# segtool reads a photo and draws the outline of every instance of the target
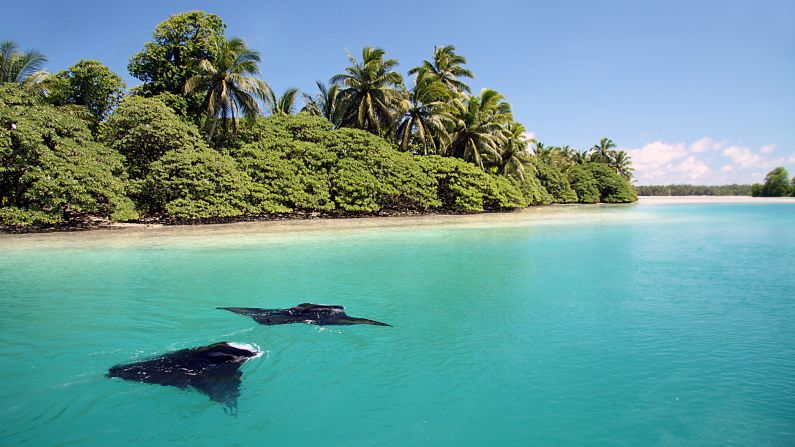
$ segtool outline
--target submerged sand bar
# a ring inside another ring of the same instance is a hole
[[[619,223],[646,221],[654,219],[653,207],[662,205],[713,204],[726,204],[737,203],[750,204],[795,203],[795,198],[768,198],[691,196],[685,197],[641,197],[637,203],[613,205],[555,205],[531,207],[506,213],[488,213],[465,215],[433,215],[386,217],[367,217],[355,218],[259,221],[222,224],[182,225],[117,224],[101,229],[71,232],[20,234],[0,234],[0,253],[5,249],[89,248],[136,246],[158,248],[204,245],[241,245],[266,239],[274,242],[301,239],[309,241],[319,238],[356,236],[381,230],[401,231],[454,230],[472,229]]]

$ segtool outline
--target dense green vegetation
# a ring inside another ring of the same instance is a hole
[[[752,187],[752,195],[756,197],[776,197],[795,196],[795,177],[790,181],[788,171],[783,167],[778,167],[768,173],[763,184],[754,184]]]
[[[89,218],[120,220],[155,219],[173,222],[285,215],[350,215],[435,212],[474,212],[503,210],[548,203],[619,203],[637,200],[629,181],[633,173],[629,157],[605,137],[589,151],[547,146],[526,138],[525,127],[513,119],[510,105],[499,92],[487,88],[473,95],[464,80],[474,76],[453,46],[437,47],[431,59],[408,71],[411,87],[383,49],[364,47],[360,59],[350,55],[350,66],[325,84],[319,81],[317,94],[303,94],[291,88],[279,96],[259,77],[260,55],[238,38],[225,37],[226,25],[215,15],[195,11],[172,16],[156,27],[152,40],[133,56],[127,69],[143,83],[125,94],[122,78],[97,61],[83,60],[53,76],[43,72],[44,55],[34,52],[22,53],[14,42],[2,43],[0,101],[0,224],[17,226],[79,222]],[[295,101],[301,97],[305,103],[301,109]]]
[[[120,103],[126,87],[121,77],[99,62],[91,60],[82,60],[68,69],[47,78],[43,84],[46,89],[49,102],[55,105],[70,105],[83,106],[90,117],[90,126],[95,133],[100,122],[107,117],[108,113]]]
[[[124,156],[100,143],[95,142],[88,126],[88,122],[41,101],[13,84],[0,85],[0,122],[13,123],[16,129],[0,129],[0,222],[11,225],[26,225],[40,223],[56,223],[81,215],[93,215],[119,220],[129,220],[137,217],[132,200],[126,196]]]
[[[727,185],[701,185],[679,184],[671,185],[650,185],[634,186],[637,195],[642,196],[750,196],[752,192],[752,185],[735,184]]]

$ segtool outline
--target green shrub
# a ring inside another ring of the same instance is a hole
[[[376,212],[381,208],[377,202],[380,188],[379,180],[374,176],[363,162],[351,158],[341,159],[334,170],[331,177],[333,194],[338,207],[342,210],[356,212]]]
[[[60,222],[62,216],[58,213],[46,212],[38,210],[18,208],[19,207],[4,207],[0,209],[0,224],[13,226],[22,227],[40,224],[54,224]]]
[[[197,149],[204,145],[196,126],[183,120],[161,101],[155,98],[146,98],[138,96],[131,96],[126,98],[101,127],[99,140],[122,154],[126,159],[126,164],[131,178],[145,178],[150,163],[157,160],[168,151]]]
[[[251,203],[256,190],[249,177],[239,170],[234,159],[204,146],[198,149],[181,149],[170,151],[149,166],[149,172],[143,185],[143,196],[148,198],[148,212],[180,219],[202,219],[220,217],[235,217],[262,211]]]
[[[125,173],[122,156],[102,144],[94,142],[85,122],[58,108],[41,102],[15,85],[0,85],[0,123],[16,123],[16,129],[11,130],[4,124],[0,130],[0,207],[9,209],[3,213],[3,222],[44,222],[51,223],[89,215],[120,220],[130,220],[138,217],[132,202],[125,194]],[[26,217],[14,210],[28,210]]]
[[[407,153],[399,152],[396,147],[383,139],[361,130],[349,129],[342,129],[329,132],[321,143],[341,160],[349,158],[362,162],[378,181],[378,197],[375,199],[380,208],[394,210],[420,210],[439,207],[441,203],[436,195],[436,181],[419,165],[420,158]]]
[[[612,168],[605,164],[601,163],[587,163],[583,165],[585,169],[589,171],[596,181],[600,192],[600,201],[604,203],[627,203],[637,201],[637,196],[628,181],[616,173]]]
[[[359,130],[345,129],[333,130],[326,119],[305,114],[283,116],[274,116],[258,120],[242,131],[249,143],[231,150],[243,170],[261,187],[261,206],[299,211],[331,211],[335,209],[348,212],[376,212],[382,210],[422,210],[441,206],[435,194],[435,181],[420,166],[416,157],[396,151],[395,147],[381,138]]]
[[[601,195],[598,183],[589,169],[581,165],[573,165],[566,172],[571,188],[575,191],[580,203],[597,203],[601,200]]]
[[[256,204],[266,212],[281,213],[294,211],[330,211],[335,208],[331,196],[329,175],[327,166],[333,165],[336,160],[335,156],[317,144],[281,139],[275,139],[268,143],[262,142],[245,145],[234,154],[239,166],[258,186]]]
[[[274,140],[293,140],[317,143],[324,139],[332,129],[331,123],[324,118],[303,113],[293,115],[275,115],[264,118],[260,117],[253,120],[244,120],[238,123],[238,132],[234,137],[234,141],[228,142],[227,147],[233,150],[246,144],[258,142],[270,142]]]
[[[436,181],[436,190],[441,208],[465,212],[478,212],[486,210],[495,210],[516,208],[526,206],[527,202],[524,196],[515,185],[505,178],[486,173],[474,165],[459,159],[433,155],[431,156],[417,156],[416,159],[420,162],[422,169]]]
[[[577,202],[578,198],[576,192],[572,189],[566,176],[557,166],[549,164],[537,159],[532,160],[537,172],[537,177],[545,189],[553,197],[553,202],[560,203],[570,203]]]
[[[171,109],[179,117],[191,122],[188,112],[188,101],[184,95],[179,95],[168,92],[162,92],[151,97],[152,98],[160,101]]]
[[[525,172],[524,179],[523,181],[515,181],[515,183],[519,189],[528,205],[539,205],[552,203],[553,198],[547,191],[533,172]]]

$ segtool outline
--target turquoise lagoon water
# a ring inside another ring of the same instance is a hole
[[[287,225],[249,225],[0,237],[0,446],[112,446],[116,445],[273,446],[543,445],[554,446],[793,446],[795,437],[795,201],[778,203],[662,204],[547,208],[503,215],[378,221],[404,224],[374,229],[357,222],[296,224],[300,231],[283,231]],[[104,378],[108,367],[164,352],[224,340],[257,344],[266,354],[245,364],[237,418],[198,392]],[[344,304],[350,314],[393,323],[394,327],[260,326],[250,319],[214,309],[218,306],[288,307],[305,301]]]

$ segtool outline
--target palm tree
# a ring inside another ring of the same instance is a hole
[[[319,81],[316,81],[319,92],[317,95],[313,96],[306,94],[303,95],[306,101],[305,105],[302,109],[302,111],[310,114],[323,117],[332,123],[335,127],[339,125],[341,111],[339,101],[339,86],[334,84],[327,86]]]
[[[554,147],[545,147],[544,143],[536,140],[532,140],[531,143],[533,147],[533,155],[538,159],[545,162],[551,162],[554,156]]]
[[[413,68],[409,70],[409,74],[416,74],[420,69],[424,69],[428,71],[446,86],[453,91],[469,93],[471,91],[469,86],[458,78],[473,78],[474,76],[471,71],[463,67],[466,62],[466,58],[455,53],[455,47],[451,45],[440,47],[435,47],[433,61],[424,60],[422,66]]]
[[[627,180],[631,180],[634,170],[631,166],[631,158],[625,151],[621,150],[619,151],[613,151],[609,160],[608,164],[621,176]]]
[[[591,160],[592,161],[605,163],[609,162],[611,150],[616,147],[615,143],[611,140],[607,138],[602,138],[598,144],[593,146],[591,150],[592,151]]]
[[[484,156],[495,164],[499,164],[501,160],[499,149],[505,138],[502,122],[504,118],[500,113],[503,96],[494,90],[483,89],[479,95],[456,101],[453,116],[455,120],[451,137],[451,149],[452,155],[472,162],[485,170]]]
[[[575,150],[571,157],[571,161],[577,164],[585,164],[586,162],[590,161],[590,157],[588,151],[577,151]]]
[[[47,59],[43,54],[35,50],[30,50],[23,53],[16,42],[9,40],[0,42],[0,83],[16,83],[28,86],[35,84],[43,80],[48,75],[43,69]]]
[[[427,70],[422,69],[417,72],[413,89],[409,92],[409,97],[405,102],[405,111],[398,125],[396,132],[397,141],[401,150],[408,151],[411,141],[417,141],[422,147],[422,153],[427,156],[430,147],[432,152],[438,152],[440,146],[446,146],[450,142],[445,126],[452,122],[452,117],[448,111],[448,101],[451,95],[447,87],[430,74]]]
[[[257,100],[266,100],[270,89],[264,81],[255,77],[259,72],[260,56],[258,52],[248,49],[241,38],[234,38],[219,42],[218,57],[215,61],[202,60],[199,65],[200,74],[194,76],[187,80],[184,89],[186,95],[198,91],[206,92],[202,107],[206,112],[209,129],[208,142],[213,138],[218,120],[222,120],[224,130],[228,132],[228,124],[231,119],[233,131],[236,131],[236,119],[244,116],[252,118],[259,114],[260,110]]]
[[[402,75],[392,69],[398,64],[397,59],[384,59],[385,52],[381,48],[365,47],[362,51],[362,62],[360,63],[350,54],[349,59],[352,65],[345,69],[345,73],[335,75],[331,79],[331,83],[341,86],[338,99],[343,109],[340,122],[342,126],[359,128],[378,135],[389,129],[402,100],[405,96]]]
[[[568,145],[559,148],[561,155],[568,160],[573,162],[575,158],[577,153],[576,149],[575,149]]]
[[[265,106],[268,112],[272,115],[288,115],[293,114],[295,107],[295,100],[296,96],[300,91],[296,88],[288,88],[281,97],[276,97],[275,93],[270,89],[265,99]]]
[[[515,122],[511,122],[505,128],[507,137],[501,152],[502,165],[499,171],[506,177],[514,177],[521,181],[525,180],[525,170],[529,162],[528,158],[529,152],[527,151],[529,142],[526,137],[526,129],[521,123]]]

